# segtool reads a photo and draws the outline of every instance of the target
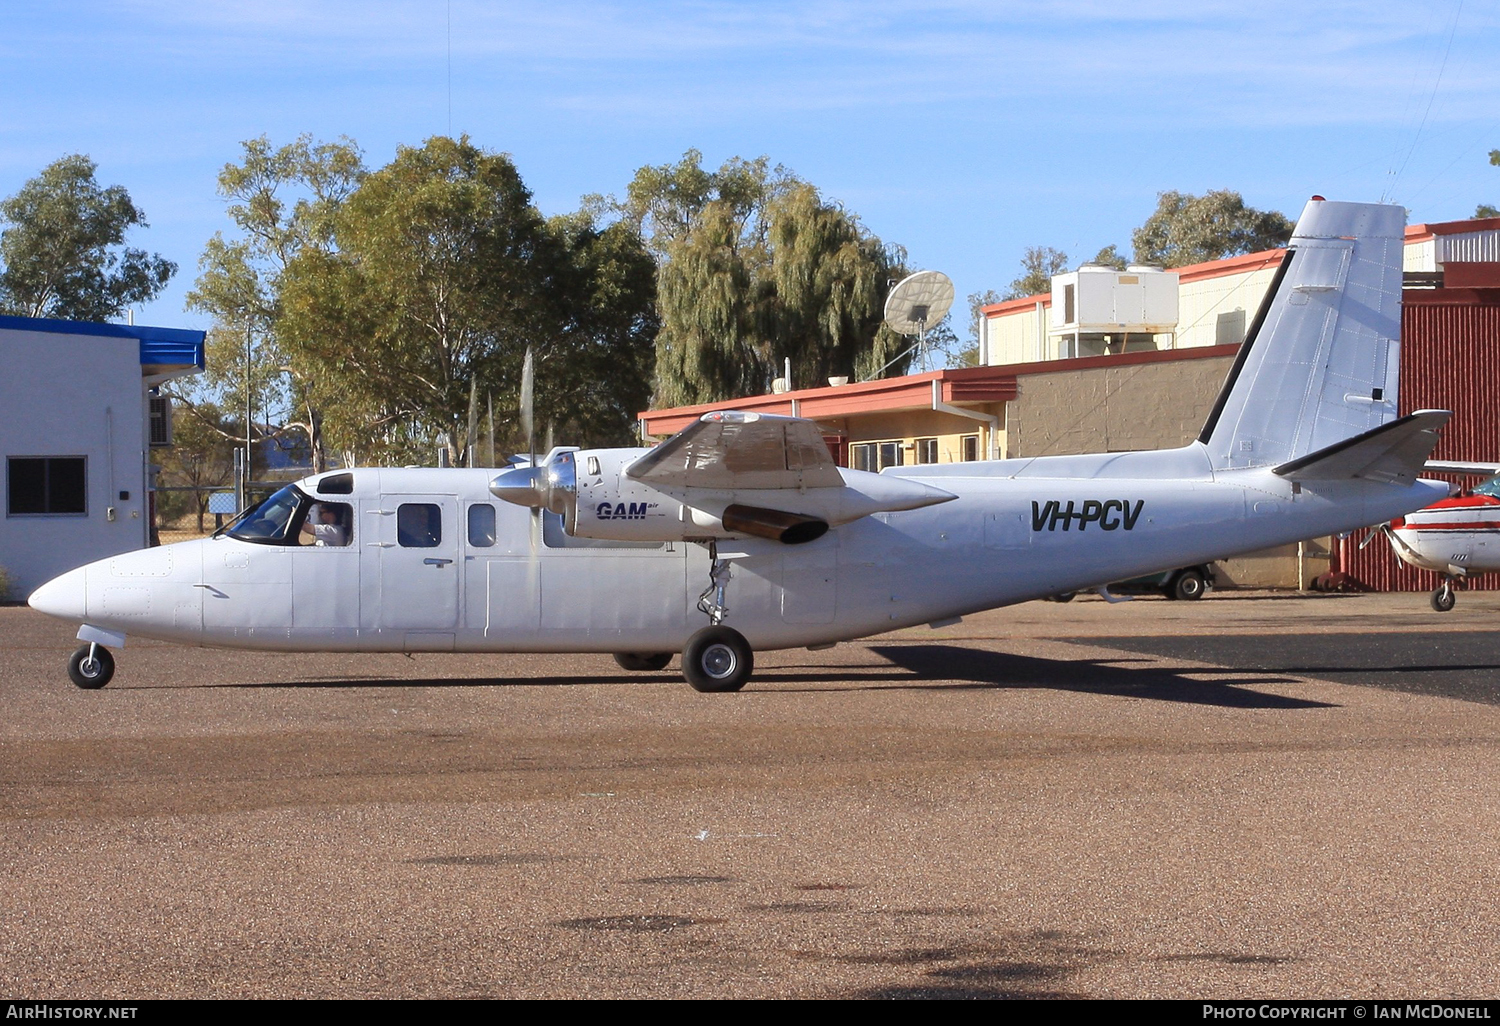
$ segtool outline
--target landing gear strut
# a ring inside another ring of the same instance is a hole
[[[115,663],[110,651],[94,642],[77,648],[69,659],[68,668],[69,677],[77,687],[90,690],[102,688],[111,680],[115,669]]]
[[[1440,586],[1431,593],[1430,604],[1435,611],[1444,612],[1452,610],[1457,602],[1454,587],[1454,577],[1446,576]]]
[[[726,603],[727,589],[731,574],[731,561],[718,559],[716,540],[709,542],[710,578],[709,586],[701,593],[697,603],[697,608],[709,616],[711,625],[716,626],[722,623],[729,611]]]

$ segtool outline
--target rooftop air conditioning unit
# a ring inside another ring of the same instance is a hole
[[[1123,272],[1108,266],[1085,264],[1076,271],[1054,276],[1052,280],[1052,302],[1049,335],[1126,334],[1153,334],[1174,332],[1178,321],[1178,273],[1153,267],[1133,265]]]

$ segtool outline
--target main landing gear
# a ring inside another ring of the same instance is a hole
[[[1444,612],[1451,611],[1456,603],[1456,596],[1454,586],[1454,577],[1446,576],[1440,586],[1431,593],[1430,604],[1435,611]]]
[[[111,679],[115,670],[115,661],[109,650],[95,642],[81,646],[73,653],[68,662],[68,674],[73,683],[79,688],[92,690],[104,687]]]
[[[753,669],[753,652],[747,640],[736,629],[722,625],[728,613],[727,592],[731,575],[731,561],[718,559],[717,542],[709,541],[710,582],[697,601],[697,608],[709,617],[710,625],[698,631],[689,640],[682,655],[682,670],[690,686],[700,692],[733,692],[743,688]]]

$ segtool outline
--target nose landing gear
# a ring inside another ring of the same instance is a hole
[[[1435,611],[1444,612],[1452,610],[1456,603],[1456,596],[1454,586],[1454,578],[1446,575],[1442,584],[1431,593],[1430,604]]]
[[[79,647],[69,659],[68,668],[69,677],[77,687],[90,690],[102,688],[111,680],[115,670],[115,661],[109,650],[95,642]]]

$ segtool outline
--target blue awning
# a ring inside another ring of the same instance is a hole
[[[205,332],[200,330],[12,316],[0,316],[0,329],[118,338],[133,338],[139,341],[140,362],[145,374],[181,373],[185,371],[202,370],[205,366]]]

